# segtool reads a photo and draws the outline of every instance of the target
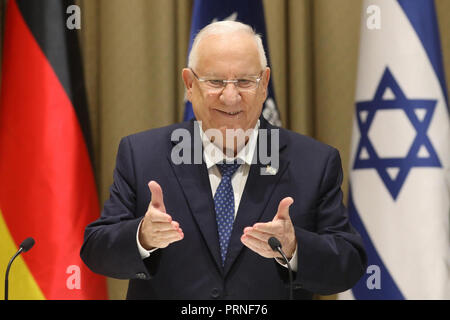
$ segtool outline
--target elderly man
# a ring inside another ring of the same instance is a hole
[[[277,237],[294,271],[294,299],[309,299],[314,294],[332,294],[351,288],[365,271],[366,258],[361,239],[349,223],[341,192],[342,170],[338,152],[333,148],[296,133],[272,126],[260,115],[266,97],[270,74],[261,40],[250,27],[241,23],[228,21],[212,23],[200,31],[193,44],[187,68],[181,72],[197,120],[143,132],[123,138],[119,147],[110,198],[105,204],[101,218],[87,227],[81,257],[93,271],[115,278],[130,279],[127,298],[134,299],[287,299],[289,295],[289,276],[287,266],[279,254],[269,247],[268,238]],[[176,130],[184,130],[190,134],[192,144],[181,144],[172,135]],[[266,148],[277,161],[268,164],[263,161],[260,150]],[[195,162],[196,145],[200,147],[200,162]],[[178,153],[188,162],[173,159]]]

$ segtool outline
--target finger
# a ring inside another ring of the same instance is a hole
[[[286,220],[290,219],[289,214],[289,208],[292,204],[294,202],[293,198],[289,197],[285,197],[287,198],[282,199],[279,204],[277,213],[274,218],[274,220],[278,220],[278,219],[282,220]]]
[[[163,199],[163,194],[161,186],[155,181],[150,181],[148,185],[150,190],[151,196],[151,200],[150,205],[158,209],[163,212],[166,212]]]
[[[162,212],[159,210],[154,208],[150,208],[148,212],[151,222],[161,222],[170,223],[172,222],[172,218],[169,214]]]
[[[179,223],[176,221],[172,221],[171,223],[172,225],[175,229],[179,229]]]
[[[174,239],[180,239],[185,234],[180,230],[169,230],[167,231],[157,232],[154,237],[161,241],[170,241]]]
[[[267,247],[259,240],[247,235],[243,235],[241,238],[241,242],[247,247],[253,251],[264,257],[268,258],[276,256],[275,255],[275,254],[267,245]]]
[[[264,232],[269,234],[276,235],[282,232],[282,224],[281,226],[280,222],[274,221],[270,221],[272,222],[262,223],[257,223],[252,227],[257,231]]]
[[[247,242],[248,243],[252,245],[255,248],[262,252],[266,251],[271,250],[267,242],[262,241],[247,234],[248,235],[244,235],[244,238],[246,238]]]
[[[176,232],[178,233],[172,234],[169,236],[167,236],[166,240],[169,244],[172,243],[182,240],[184,238],[184,234],[181,232],[182,233]]]
[[[171,223],[167,222],[154,222],[152,226],[154,231],[157,232],[170,231],[174,231],[178,230],[178,227],[173,224],[174,222],[172,221]]]
[[[257,230],[254,228],[246,228],[246,230],[244,230],[244,234],[247,235],[248,235],[261,241],[265,243],[267,243],[269,238],[273,236],[273,234],[264,232]]]
[[[169,244],[182,240],[184,237],[184,236],[182,233],[181,235],[177,235],[172,237],[173,238],[168,239]]]
[[[184,234],[182,233],[176,233],[178,234],[173,234],[161,237],[157,240],[155,247],[161,248],[165,248],[170,245],[170,244],[181,240],[184,238]]]
[[[250,236],[243,236],[247,238],[245,239],[244,240],[247,247],[248,247],[257,253],[265,257],[269,258],[282,257],[280,253],[277,251],[271,250],[273,249],[269,246],[267,241],[261,241],[258,239],[254,238]]]

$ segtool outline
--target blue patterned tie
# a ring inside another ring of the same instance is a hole
[[[231,178],[240,165],[241,164],[217,164],[222,176],[222,178],[214,196],[214,200],[216,215],[216,219],[218,227],[219,239],[222,260],[222,264],[224,264],[227,252],[228,245],[234,220],[234,195],[231,180]]]

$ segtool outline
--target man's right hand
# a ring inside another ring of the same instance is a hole
[[[179,222],[172,221],[172,217],[167,213],[164,205],[162,189],[158,183],[154,181],[150,181],[148,185],[151,193],[151,202],[140,226],[139,235],[139,241],[142,247],[148,250],[167,247],[171,243],[178,241],[184,238],[183,230],[179,226]]]

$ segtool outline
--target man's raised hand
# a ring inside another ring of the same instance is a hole
[[[151,201],[141,224],[139,232],[139,241],[142,247],[148,250],[156,248],[165,248],[170,244],[184,238],[183,232],[178,222],[172,220],[172,218],[166,211],[164,203],[162,190],[159,184],[154,181],[150,181],[148,185],[151,193]]]
[[[289,215],[289,208],[294,201],[291,197],[286,197],[280,201],[277,212],[272,221],[264,223],[259,222],[250,227],[246,227],[241,238],[242,243],[252,250],[264,257],[269,258],[282,257],[278,252],[274,252],[270,247],[267,240],[271,237],[276,237],[282,245],[283,250],[289,259],[293,256],[297,245],[294,227]]]

